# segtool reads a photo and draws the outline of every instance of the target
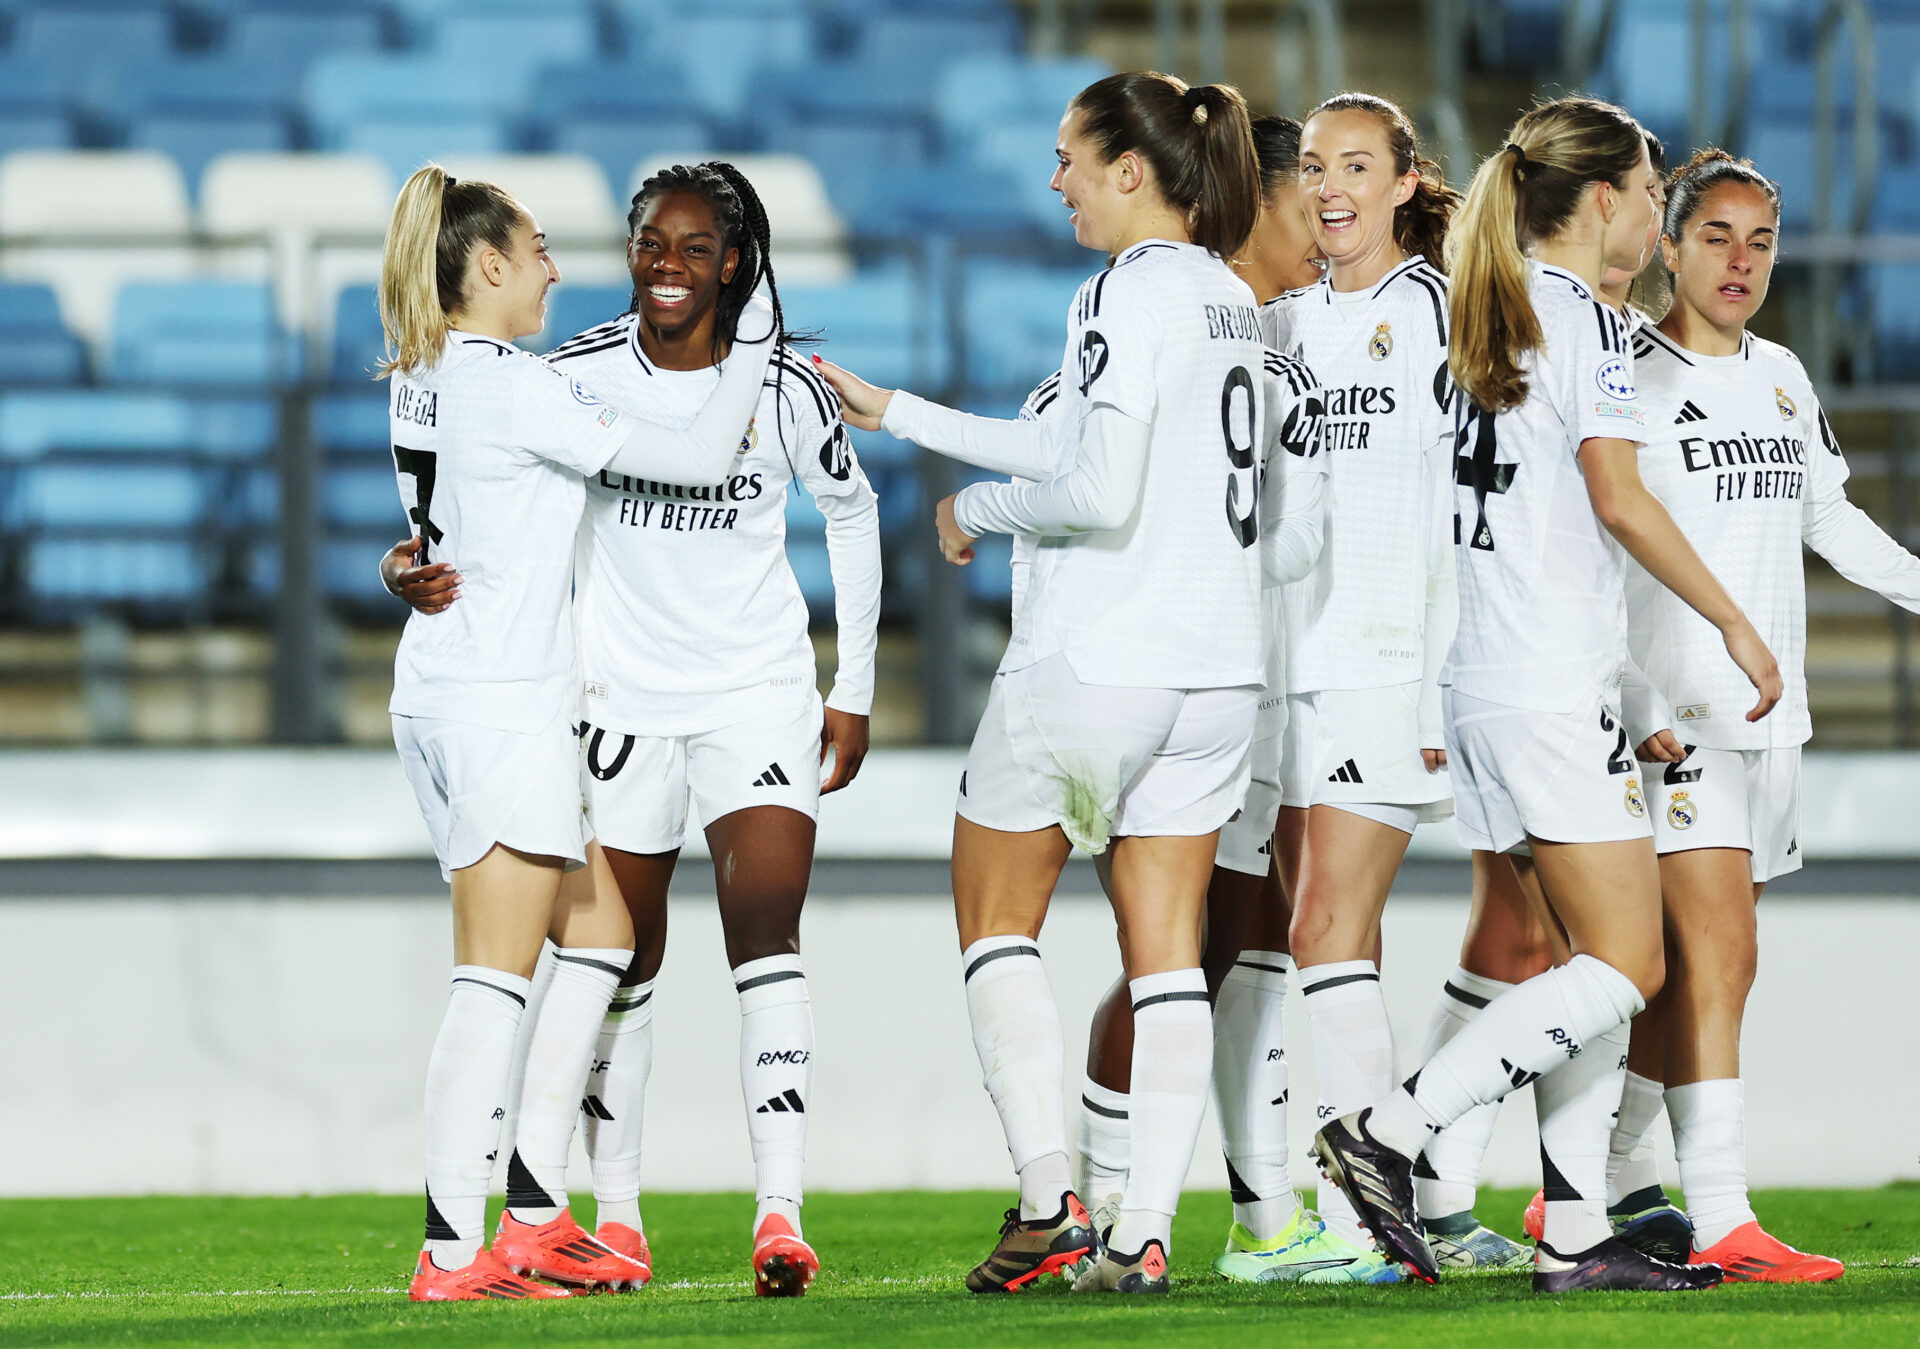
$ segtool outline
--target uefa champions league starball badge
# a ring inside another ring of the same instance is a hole
[[[1667,813],[1669,825],[1676,830],[1685,830],[1691,828],[1697,819],[1697,806],[1691,801],[1686,791],[1676,791],[1671,798]]]
[[[1375,361],[1384,361],[1391,355],[1393,344],[1390,328],[1390,323],[1382,322],[1377,327],[1368,344],[1369,356]]]
[[[1782,388],[1776,386],[1775,390],[1776,398],[1776,404],[1783,420],[1792,420],[1797,412],[1796,406]]]
[[[1639,779],[1631,776],[1627,779],[1625,790],[1625,809],[1635,818],[1644,818],[1646,810],[1644,797]]]

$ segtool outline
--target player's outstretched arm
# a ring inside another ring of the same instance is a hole
[[[1042,482],[976,483],[954,497],[953,521],[962,532],[976,538],[987,532],[1052,536],[1119,529],[1134,515],[1144,490],[1150,439],[1150,425],[1106,404],[1097,404],[1081,424],[1078,456],[1071,470]]]
[[[842,396],[845,420],[863,430],[881,430],[944,456],[995,473],[1035,480],[1042,478],[1052,461],[1046,427],[1038,421],[987,418],[961,412],[904,391],[877,388],[829,361],[815,355],[815,365]]]
[[[1903,547],[1846,497],[1843,484],[1835,483],[1831,489],[1808,503],[1803,515],[1802,537],[1806,545],[1826,559],[1842,577],[1914,612],[1920,612],[1920,559]]]
[[[1645,487],[1638,470],[1638,446],[1635,441],[1591,437],[1580,444],[1579,460],[1595,515],[1625,550],[1662,584],[1721,631],[1728,653],[1759,691],[1760,700],[1746,717],[1755,722],[1772,710],[1782,696],[1783,684],[1775,659],[1748,618],[1700,558],[1658,498]]]

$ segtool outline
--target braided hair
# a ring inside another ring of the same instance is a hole
[[[771,230],[765,207],[749,179],[732,163],[717,161],[690,166],[674,164],[647,177],[632,200],[627,219],[630,239],[639,228],[650,202],[663,195],[680,191],[698,196],[708,204],[723,235],[721,249],[738,248],[741,258],[731,279],[722,284],[716,308],[713,355],[717,362],[723,345],[736,339],[738,322],[746,304],[764,276],[774,312],[774,324],[782,343],[793,341],[795,336],[787,332],[770,254]],[[639,297],[637,287],[631,299],[629,312],[638,312]]]

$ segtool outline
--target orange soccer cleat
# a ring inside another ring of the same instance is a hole
[[[1755,1220],[1738,1227],[1707,1250],[1692,1254],[1689,1261],[1694,1264],[1718,1264],[1724,1269],[1726,1282],[1762,1282],[1785,1283],[1834,1281],[1842,1277],[1844,1266],[1838,1259],[1802,1252],[1789,1246],[1764,1231]]]
[[[811,1247],[795,1232],[786,1220],[777,1214],[768,1214],[755,1234],[751,1259],[755,1276],[754,1295],[772,1297],[797,1297],[803,1295],[819,1269],[819,1259]]]
[[[445,1271],[435,1265],[426,1251],[421,1252],[408,1290],[411,1301],[490,1300],[525,1300],[571,1296],[567,1290],[529,1282],[512,1273],[491,1251],[481,1249],[469,1264],[457,1270]]]
[[[631,1259],[643,1267],[642,1283],[651,1278],[651,1261],[649,1247],[644,1233],[624,1224],[612,1222],[603,1222],[598,1225],[595,1235],[600,1242],[618,1253]]]
[[[1537,1243],[1544,1238],[1545,1201],[1543,1189],[1536,1192],[1523,1212],[1523,1229],[1526,1236]]]
[[[639,1262],[615,1250],[588,1233],[573,1220],[569,1209],[563,1209],[556,1218],[538,1226],[521,1222],[504,1209],[492,1248],[503,1264],[519,1275],[535,1275],[587,1291],[615,1291],[638,1290],[650,1277],[650,1270]]]

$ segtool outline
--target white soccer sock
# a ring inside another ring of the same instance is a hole
[[[1131,1089],[1132,1156],[1120,1214],[1111,1243],[1116,1251],[1131,1256],[1157,1237],[1170,1255],[1171,1222],[1190,1164],[1204,1113],[1211,1075],[1211,1016],[1203,971],[1197,967],[1141,976],[1128,983],[1134,1019]]]
[[[439,1269],[452,1271],[471,1263],[484,1239],[486,1203],[504,1117],[506,1087],[515,1038],[531,985],[524,977],[485,967],[464,965],[454,968],[448,1004],[429,1059],[425,1096],[426,1249]]]
[[[556,962],[552,959],[555,948],[550,940],[545,940],[533,974],[526,1007],[521,1017],[509,1073],[502,1138],[508,1141],[510,1154],[512,1140],[517,1139],[520,1104],[524,1090],[527,1056],[541,1006],[552,983]]]
[[[1533,1084],[1538,1118],[1545,1204],[1544,1241],[1563,1256],[1586,1250],[1612,1236],[1606,1211],[1605,1182],[1608,1145],[1620,1099],[1628,1045],[1628,1027],[1621,1025],[1587,1038],[1578,1056],[1545,1073]]]
[[[1616,1124],[1610,1140],[1607,1177],[1609,1205],[1615,1205],[1642,1191],[1661,1187],[1656,1158],[1650,1138],[1652,1127],[1662,1111],[1664,1085],[1628,1070],[1623,1088]]]
[[[1008,935],[981,938],[961,952],[966,996],[975,1047],[983,1069],[984,1083],[1000,1117],[1014,1166],[1021,1179],[1020,1216],[1025,1219],[1051,1216],[1060,1208],[1067,1187],[1068,1169],[1063,1084],[1065,1071],[1064,1042],[1057,1006],[1035,943],[1029,937]]]
[[[1292,957],[1282,953],[1243,949],[1223,980],[1214,1008],[1213,1084],[1236,1220],[1262,1241],[1283,1232],[1299,1208],[1288,1169],[1288,1071],[1283,1030],[1283,1013]]]
[[[1472,1212],[1481,1166],[1499,1117],[1498,1102],[1474,1108],[1432,1139],[1415,1167],[1416,1208],[1426,1222]],[[1421,1061],[1431,1059],[1496,998],[1514,986],[1458,967],[1444,983],[1429,1024]]]
[[[1499,997],[1423,1066],[1407,1086],[1391,1093],[1373,1109],[1367,1127],[1374,1137],[1410,1158],[1419,1156],[1433,1135],[1459,1119],[1476,1106],[1492,1102],[1567,1061],[1578,1046],[1622,1024],[1643,1009],[1644,1002],[1632,981],[1605,962],[1584,954],[1521,983]]]
[[[1664,1096],[1674,1132],[1681,1186],[1694,1230],[1694,1251],[1703,1251],[1722,1240],[1736,1228],[1756,1219],[1749,1200],[1745,1168],[1743,1084],[1738,1078],[1706,1081],[1668,1088]]]
[[[777,1213],[799,1233],[807,1132],[807,1103],[810,1099],[814,1034],[809,993],[799,954],[781,954],[745,962],[733,970],[741,1013],[740,1071],[756,1173],[756,1232],[767,1215]]]
[[[551,984],[541,1004],[528,1048],[518,1124],[508,1171],[507,1207],[517,1221],[538,1225],[553,1220],[568,1204],[566,1177],[571,1140],[597,1038],[613,991],[632,963],[633,951],[614,948],[566,948],[553,951],[555,966]]]
[[[606,1010],[583,1100],[584,1140],[591,1166],[596,1200],[596,1225],[618,1223],[643,1232],[639,1206],[641,1149],[646,1088],[653,1052],[652,1030],[654,982],[620,984]]]
[[[1085,1205],[1096,1210],[1124,1191],[1131,1156],[1130,1095],[1110,1090],[1088,1077],[1083,1080],[1078,1154],[1080,1163],[1076,1180],[1079,1195]]]
[[[1300,967],[1299,980],[1306,1002],[1318,1087],[1317,1119],[1322,1122],[1359,1110],[1391,1092],[1395,1081],[1394,1045],[1376,964],[1370,960],[1355,960]],[[1364,1250],[1371,1247],[1348,1198],[1324,1178],[1319,1184],[1317,1201],[1320,1213],[1333,1233]]]

